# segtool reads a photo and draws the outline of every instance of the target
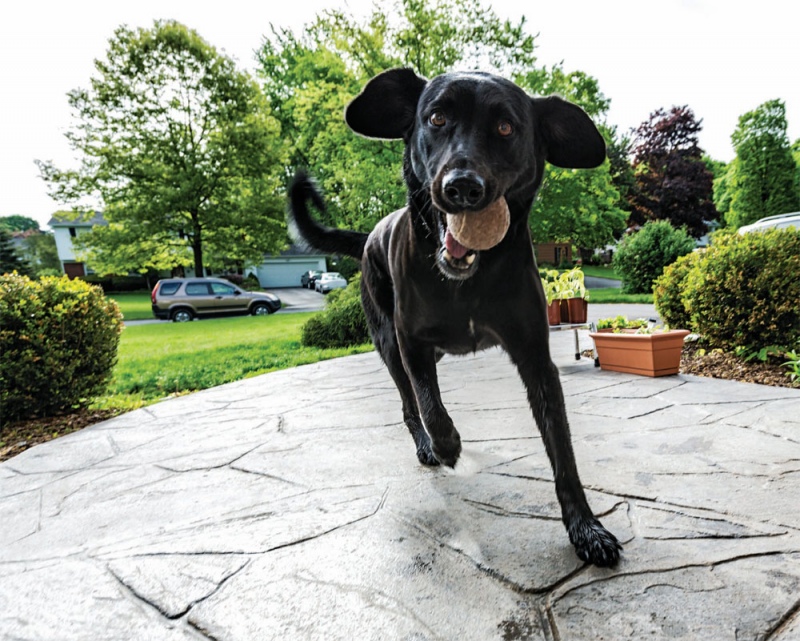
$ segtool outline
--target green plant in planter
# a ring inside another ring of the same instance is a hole
[[[559,275],[560,291],[560,298],[565,300],[572,298],[579,298],[589,300],[589,293],[585,286],[585,279],[584,272],[577,267],[563,272]]]
[[[562,289],[558,271],[553,269],[545,269],[539,271],[540,276],[543,286],[546,298],[546,301],[548,305],[561,298],[561,289]]]
[[[655,325],[651,326],[648,320],[643,318],[630,320],[626,317],[621,315],[616,317],[600,319],[595,323],[598,330],[605,329],[610,329],[615,333],[620,333],[624,330],[635,330],[641,334],[651,333],[656,329]]]

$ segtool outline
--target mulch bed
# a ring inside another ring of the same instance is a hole
[[[98,423],[119,414],[120,410],[94,410],[84,409],[66,415],[22,421],[3,426],[0,432],[0,462],[7,460],[33,446],[76,431],[93,424]]]
[[[730,352],[712,351],[703,352],[697,345],[685,345],[682,355],[680,372],[686,374],[739,381],[779,387],[794,387],[788,375],[789,370],[778,362],[743,361]]]

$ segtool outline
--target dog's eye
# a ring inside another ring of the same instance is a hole
[[[447,121],[445,116],[442,112],[438,111],[434,111],[430,116],[429,120],[431,124],[437,127],[441,127],[445,125]]]
[[[497,131],[500,136],[505,137],[510,136],[513,132],[513,126],[507,121],[501,121],[497,126]]]

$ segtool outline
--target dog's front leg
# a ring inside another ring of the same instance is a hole
[[[524,349],[520,344],[508,350],[526,387],[529,403],[546,448],[554,474],[556,492],[562,511],[562,519],[579,559],[603,567],[614,565],[618,560],[621,547],[614,535],[607,531],[593,514],[589,506],[579,477],[572,446],[570,432],[558,370],[551,360],[547,349]],[[542,344],[546,346],[548,336],[544,335]]]
[[[431,440],[431,448],[436,459],[443,464],[454,467],[461,453],[461,439],[441,400],[436,367],[436,352],[434,346],[398,333],[398,341],[404,367],[412,384],[418,407],[425,429]]]

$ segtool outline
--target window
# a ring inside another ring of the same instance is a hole
[[[176,282],[165,282],[160,286],[159,293],[162,295],[167,296],[174,295],[180,287],[180,283]]]
[[[69,227],[68,229],[70,237],[75,238],[77,234],[76,229],[75,227]]]
[[[233,295],[236,291],[234,287],[220,283],[210,283],[211,290],[214,295]]]
[[[203,296],[209,294],[209,288],[207,283],[186,283],[186,294],[191,296],[192,295],[198,296],[197,295]]]

